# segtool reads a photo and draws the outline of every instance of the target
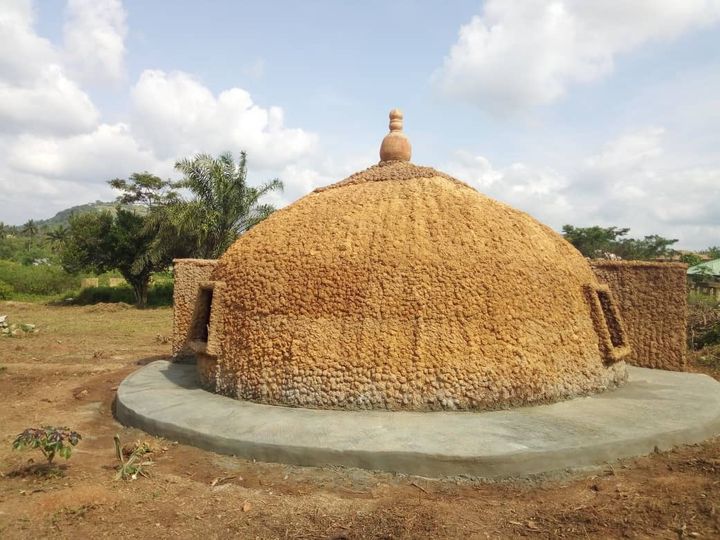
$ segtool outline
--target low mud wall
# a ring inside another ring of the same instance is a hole
[[[193,354],[186,346],[186,340],[192,317],[198,292],[198,283],[209,280],[210,276],[218,260],[196,259],[177,259],[173,261],[174,267],[173,324],[172,353],[175,358]]]
[[[619,308],[632,350],[626,361],[635,366],[680,371],[686,371],[686,338],[687,304],[686,265],[681,263],[662,263],[638,261],[620,261],[592,260],[591,266],[600,281],[608,284]]]

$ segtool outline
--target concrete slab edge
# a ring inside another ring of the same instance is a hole
[[[698,443],[720,434],[720,412],[708,421],[698,424],[690,424],[687,428],[659,433],[643,437],[585,445],[548,451],[526,451],[494,456],[454,456],[403,451],[334,450],[322,447],[283,445],[227,438],[221,435],[202,433],[190,427],[161,421],[138,412],[124,402],[119,393],[115,402],[115,417],[125,425],[136,427],[151,434],[215,452],[261,461],[306,466],[340,466],[387,471],[430,477],[455,476],[468,476],[494,479],[569,471],[601,465],[618,459],[646,455],[656,451],[664,451],[680,445]]]

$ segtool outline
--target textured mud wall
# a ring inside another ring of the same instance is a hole
[[[605,389],[623,381],[626,373],[624,361],[605,364],[583,287],[598,283],[587,261],[556,233],[521,212],[483,196],[471,188],[432,169],[399,162],[375,166],[340,183],[312,194],[277,212],[241,237],[220,260],[210,280],[225,282],[222,344],[217,352],[216,390],[242,399],[307,407],[413,409],[417,410],[497,408],[558,399]]]
[[[177,259],[172,262],[174,266],[173,325],[172,352],[173,356],[184,356],[192,353],[186,346],[186,340],[193,314],[198,291],[198,284],[203,281],[207,281],[216,265],[217,260],[189,259]]]
[[[679,263],[662,263],[627,261],[595,261],[591,263],[598,278],[609,285],[620,311],[630,341],[631,351],[626,360],[630,364],[645,367],[681,371],[686,370],[686,341],[687,295],[686,275],[687,265]]]

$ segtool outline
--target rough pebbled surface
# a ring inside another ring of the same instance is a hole
[[[192,351],[187,346],[187,337],[198,294],[198,283],[208,280],[216,264],[217,260],[195,259],[174,259],[173,264],[174,279],[173,302],[173,320],[172,355],[178,357],[192,355]]]
[[[464,184],[432,170],[400,161],[375,166],[328,189],[309,195],[273,215],[240,238],[219,261],[211,279],[225,283],[223,294],[215,297],[213,311],[221,317],[216,387],[218,392],[246,400],[318,408],[439,410],[500,408],[554,400],[599,391],[622,382],[627,374],[624,362],[604,367],[583,286],[597,281],[587,261],[560,236],[526,214],[484,196]]]
[[[687,265],[682,263],[668,263],[637,261],[616,261],[594,260],[590,262],[598,278],[609,285],[623,319],[632,350],[626,361],[631,364],[644,367],[680,371],[686,370],[687,279],[686,273]]]

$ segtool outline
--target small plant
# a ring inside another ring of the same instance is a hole
[[[115,476],[115,480],[133,480],[137,479],[138,475],[148,477],[145,468],[153,464],[152,460],[143,460],[142,457],[147,453],[152,452],[150,445],[144,442],[135,444],[128,457],[127,461],[125,461],[124,454],[119,435],[115,434],[114,439],[116,457],[120,463]]]
[[[53,460],[56,455],[69,459],[72,452],[72,447],[76,446],[81,439],[81,434],[66,427],[43,426],[39,428],[28,428],[18,435],[12,445],[14,450],[40,449],[47,461],[48,466],[52,465]]]
[[[1,280],[0,281],[0,300],[9,300],[12,298],[14,291],[13,287],[9,284]]]

